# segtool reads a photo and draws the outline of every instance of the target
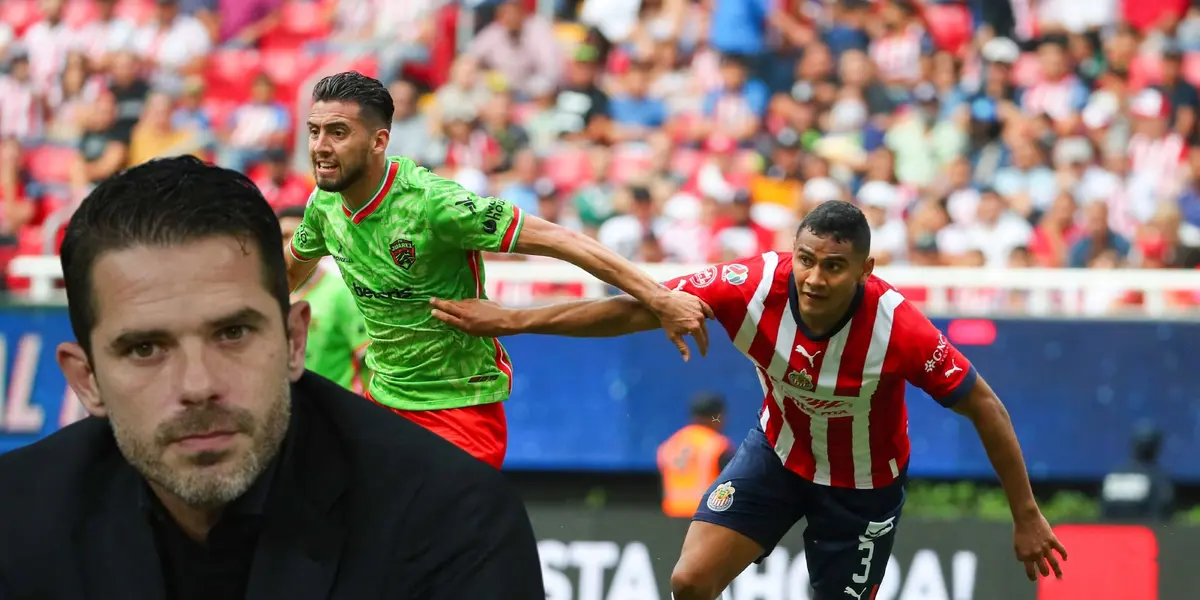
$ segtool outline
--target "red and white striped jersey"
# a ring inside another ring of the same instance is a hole
[[[972,365],[917,308],[886,282],[872,275],[862,287],[842,325],[823,336],[808,335],[800,317],[789,255],[769,251],[761,256],[716,265],[700,272],[668,281],[667,286],[696,296],[709,305],[737,348],[753,362],[765,393],[759,423],[786,468],[819,485],[864,489],[883,487],[897,480],[911,457],[904,389],[909,381],[949,408],[968,393],[978,377]]]

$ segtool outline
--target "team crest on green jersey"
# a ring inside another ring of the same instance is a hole
[[[414,243],[410,240],[401,238],[393,241],[390,246],[390,253],[393,261],[396,265],[405,270],[409,270],[415,262],[416,258],[416,251]]]

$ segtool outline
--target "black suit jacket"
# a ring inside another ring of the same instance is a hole
[[[392,600],[541,600],[545,598],[535,538],[522,502],[502,474],[430,432],[309,372],[293,388],[293,413],[287,451],[271,484],[262,532],[255,552],[247,600]],[[149,520],[139,500],[141,476],[122,458],[106,420],[86,418],[36,443],[0,456],[0,600],[162,600],[164,593],[161,565]]]

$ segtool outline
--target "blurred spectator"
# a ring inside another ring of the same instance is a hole
[[[0,77],[0,137],[26,140],[39,137],[42,133],[44,117],[42,109],[43,103],[43,96],[37,89],[31,77],[30,60],[24,55],[18,55],[10,61],[8,74]]]
[[[74,195],[81,198],[89,191],[93,185],[111,176],[125,167],[127,163],[131,130],[121,126],[117,118],[117,105],[115,97],[110,93],[101,93],[83,119],[81,136],[78,153],[72,165],[70,177]]]
[[[1130,245],[1126,239],[1111,230],[1108,223],[1109,211],[1107,204],[1100,202],[1092,202],[1084,207],[1085,218],[1082,237],[1071,246],[1069,253],[1068,266],[1074,268],[1085,268],[1099,260],[1103,264],[1119,264],[1129,255]]]
[[[110,72],[109,90],[117,104],[117,127],[123,130],[125,135],[129,135],[139,119],[150,91],[149,83],[141,76],[142,62],[134,53],[122,51],[112,56]]]
[[[572,61],[567,68],[566,78],[556,97],[557,125],[559,133],[568,140],[601,142],[609,140],[611,107],[609,96],[599,87],[598,82],[602,66],[598,50],[594,46],[583,45],[578,47]]]
[[[153,80],[157,87],[172,91],[178,90],[182,75],[200,72],[212,47],[211,33],[195,16],[180,13],[179,0],[156,0],[155,17],[139,28],[134,37],[133,46],[137,53],[154,68]]]
[[[877,19],[870,20],[868,26],[872,31],[872,40],[870,46],[870,55],[876,66],[881,80],[892,89],[894,96],[904,94],[905,88],[921,81],[923,57],[933,53],[933,44],[916,13],[916,7],[911,0],[884,0]]]
[[[26,174],[22,165],[21,146],[17,140],[9,138],[0,142],[0,238],[10,239],[16,236],[22,227],[32,221],[36,209],[35,204],[26,194]]]
[[[513,100],[510,93],[502,91],[494,94],[483,106],[480,115],[480,121],[481,129],[493,140],[497,143],[500,151],[500,159],[495,169],[502,172],[511,168],[515,153],[529,145],[529,137],[522,127],[514,122]]]
[[[1029,246],[1029,250],[1038,266],[1049,268],[1061,268],[1067,265],[1068,251],[1081,236],[1082,231],[1075,218],[1077,206],[1071,193],[1063,192],[1058,194],[1049,209],[1043,212],[1033,232]]]
[[[920,186],[931,184],[936,178],[939,172],[967,149],[967,138],[964,130],[955,121],[938,121],[939,101],[936,90],[932,85],[924,83],[917,86],[913,92],[915,104],[901,116],[887,132],[886,139],[887,147],[895,153],[897,179],[902,183]]]
[[[336,29],[331,45],[339,49],[370,53],[379,60],[379,78],[388,85],[401,75],[406,62],[425,59],[427,55],[427,46],[433,42],[434,30],[433,17],[446,0],[343,0],[336,3],[335,21]]]
[[[400,80],[390,84],[390,90],[394,105],[394,110],[387,153],[391,156],[405,156],[423,164],[428,162],[432,141],[431,128],[426,115],[418,109],[418,95],[416,87],[410,81]]]
[[[756,222],[752,217],[752,199],[746,190],[738,189],[727,203],[720,204],[713,219],[712,230],[714,248],[710,261],[716,262],[736,259],[740,257],[759,255],[774,249],[775,237],[774,231]]]
[[[1043,211],[1049,207],[1057,194],[1058,185],[1055,173],[1046,163],[1041,150],[1033,141],[1023,138],[1012,141],[1011,148],[1011,165],[1001,169],[995,174],[994,189],[1014,206],[1021,215],[1029,216],[1034,210]]]
[[[451,68],[448,82],[438,89],[428,112],[428,118],[435,131],[440,132],[444,119],[443,115],[448,113],[459,114],[477,114],[491,96],[492,92],[480,76],[478,61],[470,56],[460,56],[455,61]]]
[[[180,97],[171,118],[172,126],[180,130],[192,131],[206,146],[212,145],[213,127],[212,117],[203,104],[206,85],[202,78],[195,76],[190,76],[184,80]]]
[[[621,192],[628,202],[628,211],[606,220],[599,230],[597,237],[602,243],[628,259],[635,261],[639,260],[643,247],[643,241],[649,236],[655,235],[657,227],[659,234],[664,223],[661,218],[657,216],[652,196],[648,188],[637,186]]]
[[[29,27],[22,36],[21,43],[29,58],[30,77],[36,89],[43,91],[49,88],[57,79],[65,63],[66,57],[75,42],[76,32],[63,20],[65,0],[39,0],[39,8],[43,18]]]
[[[103,77],[93,73],[86,55],[76,52],[69,55],[59,82],[52,87],[47,95],[46,102],[49,113],[46,130],[46,139],[55,142],[73,144],[78,140],[81,133],[80,123],[86,108],[107,88]]]
[[[1050,37],[1043,40],[1038,49],[1038,56],[1040,64],[1040,80],[1023,93],[1021,103],[1026,114],[1030,116],[1048,115],[1062,131],[1068,131],[1075,128],[1079,113],[1087,103],[1089,91],[1070,70],[1068,62],[1065,40],[1059,37]]]
[[[1164,522],[1170,519],[1174,511],[1175,487],[1170,477],[1158,463],[1163,441],[1163,433],[1150,423],[1138,423],[1132,437],[1131,460],[1105,477],[1101,491],[1101,513],[1104,519],[1114,521],[1133,521],[1138,522],[1155,521]]]
[[[97,16],[79,32],[77,48],[83,52],[92,65],[98,68],[106,68],[110,57],[114,52],[132,50],[137,29],[133,22],[118,16],[116,12],[117,0],[93,0]]]
[[[285,0],[205,0],[204,6],[195,11],[194,16],[202,22],[213,22],[218,23],[215,37],[218,43],[230,43],[241,46],[255,46],[265,34],[279,22],[280,10]]]
[[[305,205],[313,187],[309,180],[293,171],[290,158],[285,150],[274,148],[265,152],[260,176],[253,180],[273,208],[278,211],[288,207]]]
[[[1171,124],[1176,132],[1186,137],[1195,130],[1197,121],[1197,111],[1200,107],[1200,93],[1194,85],[1183,78],[1183,52],[1177,44],[1171,44],[1162,52],[1160,88],[1171,108]]]
[[[541,198],[537,190],[537,184],[548,184],[548,180],[541,180],[541,165],[537,156],[529,149],[518,150],[514,157],[512,167],[508,174],[506,184],[501,188],[499,196],[511,202],[523,211],[533,215],[539,216],[540,202]]]
[[[443,112],[443,128],[446,140],[445,166],[454,169],[468,169],[480,171],[486,175],[496,172],[504,158],[503,150],[497,141],[493,138],[479,125],[477,111],[465,108]]]
[[[908,228],[903,219],[899,218],[898,205],[899,198],[893,186],[875,180],[864,185],[858,190],[857,199],[871,227],[871,256],[876,259],[876,264],[882,266],[894,263],[902,263],[906,258],[908,243]]]
[[[614,141],[646,141],[651,133],[666,124],[668,115],[666,103],[662,100],[649,95],[651,79],[651,65],[643,62],[633,62],[621,78],[620,91],[611,100],[610,107],[613,124],[612,137]]]
[[[480,62],[484,68],[498,72],[515,92],[528,96],[532,94],[525,87],[528,82],[540,78],[557,81],[560,69],[561,54],[551,23],[539,15],[528,15],[521,0],[503,0],[496,8],[495,20],[481,31],[471,44],[468,54]]]
[[[1033,234],[1032,228],[1027,220],[1009,208],[1008,203],[994,190],[986,189],[981,192],[975,220],[967,225],[953,223],[939,233],[937,242],[939,249],[953,262],[971,261],[971,252],[978,251],[983,262],[979,265],[991,268],[1001,268],[1007,266],[1011,252],[1018,247],[1028,247]]]
[[[703,108],[704,120],[698,129],[702,139],[712,135],[727,136],[740,143],[746,142],[757,133],[769,99],[769,91],[762,81],[750,79],[746,59],[740,56],[726,55],[721,59],[720,74],[720,86],[706,95]]]
[[[250,164],[260,160],[269,148],[287,144],[291,125],[290,118],[287,108],[275,100],[275,87],[267,75],[260,75],[255,78],[251,88],[250,99],[235,110],[226,126],[225,130],[219,134],[222,142],[216,161],[227,168],[245,171]]]
[[[156,158],[187,154],[197,154],[202,150],[203,143],[193,130],[178,128],[172,123],[173,102],[170,96],[157,91],[148,97],[141,118],[132,133],[129,146],[127,167],[132,167]]]

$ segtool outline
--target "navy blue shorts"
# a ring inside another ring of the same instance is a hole
[[[761,430],[755,429],[750,432],[701,503],[692,519],[722,526],[747,536],[764,548],[763,559],[802,517],[808,521],[803,536],[811,584],[819,598],[848,598],[858,595],[864,600],[872,597],[876,587],[881,583],[892,548],[904,501],[904,474],[888,487],[876,489],[837,488],[815,484],[786,469]]]

